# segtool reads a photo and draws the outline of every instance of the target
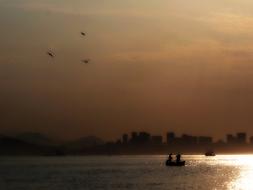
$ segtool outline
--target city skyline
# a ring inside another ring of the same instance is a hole
[[[143,131],[139,132],[131,132],[130,134],[124,133],[121,138],[116,141],[117,142],[124,144],[131,143],[137,143],[138,145],[138,141],[146,141],[153,142],[159,144],[164,144],[162,143],[169,144],[182,144],[186,143],[195,144],[208,144],[217,143],[238,144],[244,144],[249,143],[253,144],[253,136],[248,136],[247,133],[243,132],[238,132],[234,134],[229,133],[225,135],[223,139],[214,140],[212,136],[202,136],[204,135],[197,136],[190,134],[182,133],[184,134],[178,135],[172,131],[166,133],[166,138],[163,138],[163,135],[153,135],[147,132]]]
[[[252,136],[248,134],[245,132],[225,133],[222,138],[217,139],[210,135],[197,135],[186,133],[178,133],[171,131],[169,131],[164,134],[160,133],[160,134],[157,133],[153,134],[147,131],[133,131],[128,133],[124,133],[120,136],[116,137],[112,139],[104,139],[101,137],[93,135],[81,135],[80,134],[80,139],[88,137],[94,137],[98,138],[102,140],[106,143],[107,142],[120,143],[124,144],[128,143],[132,143],[134,138],[138,138],[140,136],[145,139],[151,142],[151,141],[158,142],[163,144],[178,143],[180,144],[184,141],[188,141],[194,144],[197,144],[203,142],[208,144],[209,143],[240,143],[253,143],[253,134]],[[62,140],[67,142],[68,141],[78,140],[79,138],[71,139],[67,140],[56,138],[52,136],[48,136],[45,134],[37,132],[20,132],[22,133],[10,134],[3,134],[5,133],[0,134],[0,137],[9,137],[30,136],[33,138],[38,137],[39,140],[41,138],[46,139],[50,139],[56,142],[58,141],[61,142]]]

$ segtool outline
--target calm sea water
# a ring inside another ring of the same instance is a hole
[[[197,155],[187,156],[182,156],[186,161],[186,167],[166,167],[164,163],[166,156],[122,156],[88,157],[23,157],[19,158],[11,157],[4,157],[0,158],[0,190],[61,190],[108,189],[112,190],[117,189],[136,189],[140,190],[159,189],[234,189],[240,189],[244,190],[249,189],[253,189],[253,155],[222,155],[214,157],[197,156]]]

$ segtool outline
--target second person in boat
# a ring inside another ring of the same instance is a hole
[[[176,156],[176,161],[177,163],[181,162],[181,154],[178,153]]]

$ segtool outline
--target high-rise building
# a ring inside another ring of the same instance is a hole
[[[227,142],[228,144],[232,144],[236,143],[236,138],[231,134],[227,134]]]
[[[122,137],[123,144],[127,144],[128,142],[128,134],[123,134]]]
[[[183,134],[181,138],[181,142],[184,144],[197,144],[197,140],[198,140],[196,136],[186,135],[188,134]]]
[[[241,144],[245,144],[246,143],[246,139],[247,137],[246,133],[242,132],[238,132],[240,133],[237,133],[237,142]]]
[[[253,144],[253,136],[251,136],[250,139],[250,144]]]
[[[169,132],[167,133],[167,137],[166,141],[167,139],[167,144],[170,144],[174,142],[175,138],[175,133],[173,132]]]
[[[153,144],[159,145],[162,144],[162,136],[152,136],[151,139]]]
[[[132,132],[131,135],[131,143],[137,143],[137,132]]]
[[[140,132],[138,136],[138,142],[141,143],[141,144],[150,142],[151,138],[150,140],[150,134],[146,132]]]
[[[201,144],[211,144],[212,142],[212,137],[204,136],[199,136],[198,139],[198,143]]]

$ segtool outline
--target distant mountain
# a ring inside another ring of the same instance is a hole
[[[21,140],[25,142],[34,144],[39,145],[53,145],[55,142],[46,136],[40,133],[28,133],[30,132],[26,133],[19,134],[14,138]]]
[[[81,138],[75,142],[75,143],[79,144],[84,147],[91,147],[104,144],[104,141],[101,139],[97,137],[93,136],[87,136],[89,137],[85,137]]]
[[[0,137],[0,155],[43,155],[44,150],[40,147],[36,145],[28,143],[18,139],[10,137],[9,137],[4,136]]]
[[[97,137],[93,136],[86,136],[88,137],[84,137],[79,139],[75,141],[74,141],[64,144],[64,149],[68,152],[72,152],[72,151],[76,152],[80,151],[85,148],[89,148],[94,147],[98,145],[102,145],[105,144],[103,140]]]
[[[24,156],[31,155],[36,156],[34,155],[41,156],[60,156],[64,155],[64,153],[62,149],[58,146],[43,145],[31,143],[31,142],[24,141],[13,137],[4,136],[0,136],[0,156],[19,156],[26,155]]]
[[[105,144],[104,141],[99,138],[92,136],[84,137],[74,141],[68,143],[56,145],[52,140],[45,136],[39,133],[25,133],[17,135],[16,137],[11,137],[0,134],[0,156],[6,155],[9,156],[35,155],[42,156],[60,156],[68,154],[79,155],[77,154],[82,154],[84,150],[89,150],[99,146]]]

